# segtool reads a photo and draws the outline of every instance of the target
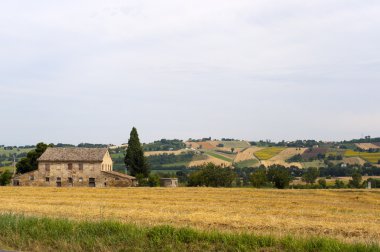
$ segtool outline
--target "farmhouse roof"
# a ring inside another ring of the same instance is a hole
[[[121,172],[109,171],[102,171],[103,173],[113,175],[119,177],[131,179],[134,180],[132,179],[136,179],[135,177],[127,175],[128,174],[119,173]]]
[[[108,150],[105,148],[79,148],[75,147],[69,148],[59,148],[49,147],[40,157],[37,161],[80,161],[99,162],[103,161],[103,159]]]

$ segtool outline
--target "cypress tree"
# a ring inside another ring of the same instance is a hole
[[[135,127],[133,127],[130,134],[130,138],[128,141],[128,145],[125,158],[124,161],[127,168],[132,176],[135,176],[139,174],[145,175],[143,176],[148,178],[149,172],[150,174],[149,167],[146,157],[144,156],[144,152],[141,144],[139,138],[137,131]]]

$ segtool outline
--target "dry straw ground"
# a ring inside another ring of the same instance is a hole
[[[209,188],[125,188],[121,189],[111,188],[100,189],[90,188],[55,188],[1,187],[0,192],[0,212],[12,212],[43,216],[62,217],[91,220],[102,219],[113,219],[145,225],[166,224],[177,226],[190,226],[202,229],[215,229],[227,231],[252,231],[259,234],[287,235],[291,234],[304,236],[315,235],[327,236],[350,242],[358,241],[365,242],[380,242],[380,190],[272,190]]]
[[[301,163],[299,162],[295,162],[289,163],[285,161],[287,160],[295,155],[299,154],[303,154],[306,150],[306,148],[287,148],[283,150],[278,154],[268,160],[262,160],[261,163],[262,164],[266,166],[275,165],[282,165],[286,167],[295,166],[301,168],[303,167]]]
[[[212,163],[216,165],[227,167],[231,166],[231,162],[226,161],[209,155],[207,155],[207,158],[203,160],[197,160],[191,161],[188,165],[188,167],[195,167],[204,165],[211,162]]]
[[[372,143],[356,143],[355,145],[359,148],[364,150],[375,149],[379,149],[380,147]]]
[[[250,160],[254,159],[257,160],[257,159],[254,155],[254,153],[264,148],[256,147],[250,147],[238,153],[234,160],[234,162],[241,162],[246,160]]]

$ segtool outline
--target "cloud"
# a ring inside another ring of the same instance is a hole
[[[185,138],[203,136],[244,138],[248,139],[325,138],[335,139],[358,137],[360,133],[379,135],[377,124],[379,102],[376,96],[379,92],[380,32],[380,3],[371,0],[359,1],[336,0],[324,1],[308,1],[294,0],[282,2],[272,0],[238,1],[219,0],[197,1],[86,1],[44,2],[13,1],[0,4],[0,100],[8,106],[0,107],[0,114],[12,125],[0,124],[0,139],[5,144],[27,144],[42,140],[77,143],[81,141],[121,143],[127,140],[129,128],[134,125],[141,129],[144,142],[165,137]],[[349,123],[354,114],[365,119]]]

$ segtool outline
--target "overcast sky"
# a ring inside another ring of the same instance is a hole
[[[120,144],[127,141],[132,126],[136,126],[143,142],[164,138],[230,137],[251,140],[269,139],[274,140],[314,139],[321,140],[336,140],[358,138],[364,135],[380,136],[380,0],[249,0],[245,1],[217,0],[150,0],[124,1],[98,0],[52,1],[6,0],[0,2],[0,144],[11,145],[33,144],[40,141],[50,142],[77,143],[83,142]]]

